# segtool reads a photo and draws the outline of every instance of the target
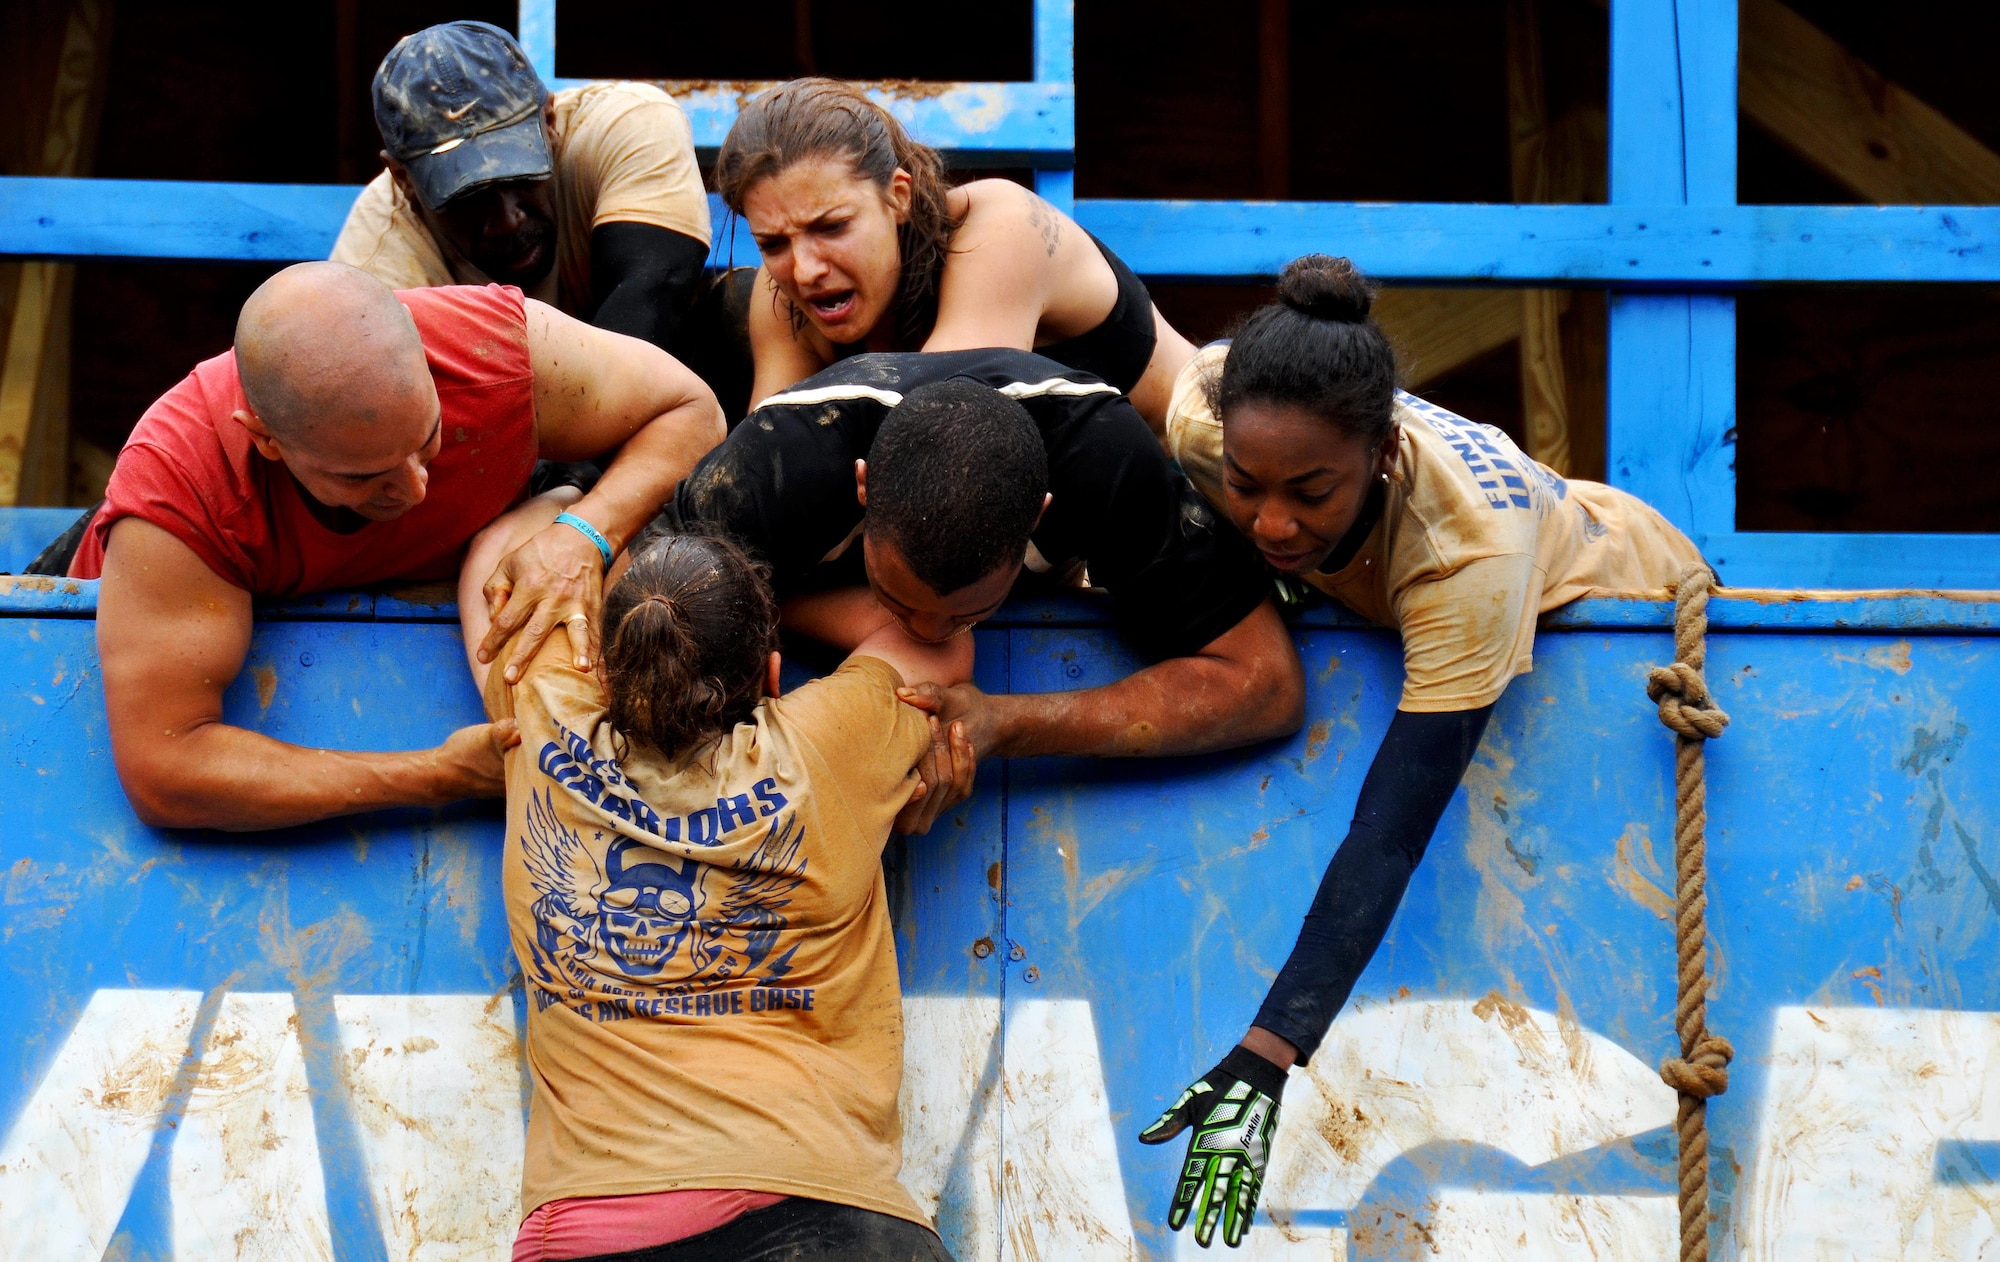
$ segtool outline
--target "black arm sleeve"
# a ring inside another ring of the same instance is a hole
[[[692,237],[650,224],[616,222],[599,225],[591,234],[591,286],[598,300],[589,322],[601,328],[637,337],[667,350],[692,304],[710,248]]]
[[[1438,823],[1473,756],[1492,711],[1492,706],[1451,713],[1396,713],[1365,778],[1348,834],[1328,865],[1291,955],[1273,984],[1253,1024],[1295,1045],[1301,1065],[1309,1060],[1381,942]]]

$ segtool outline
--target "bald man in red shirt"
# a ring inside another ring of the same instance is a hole
[[[686,471],[724,435],[723,414],[707,386],[668,354],[640,340],[594,328],[502,285],[393,292],[363,272],[334,263],[305,263],[278,273],[245,303],[232,351],[204,363],[146,412],[120,455],[104,504],[89,523],[69,573],[101,580],[97,634],[115,762],[137,815],[152,826],[268,829],[382,807],[435,804],[504,792],[501,757],[512,731],[483,724],[461,729],[436,749],[389,753],[305,749],[223,723],[222,700],[249,648],[253,599],[389,582],[455,578],[473,536],[523,497],[537,457],[569,462],[619,452],[595,487],[557,521],[505,556],[486,587],[496,647],[525,625],[508,677],[554,629],[563,629],[580,669],[589,669],[603,573],[613,555],[656,514]]]

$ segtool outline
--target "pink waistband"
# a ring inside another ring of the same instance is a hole
[[[775,1204],[785,1198],[778,1194],[728,1189],[679,1189],[646,1194],[557,1200],[540,1206],[522,1223],[513,1249],[512,1262],[553,1262],[652,1247],[688,1238],[727,1224],[743,1214]]]

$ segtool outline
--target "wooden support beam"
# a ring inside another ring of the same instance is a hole
[[[1396,348],[1403,380],[1410,389],[1418,390],[1464,364],[1521,336],[1523,307],[1519,290],[1399,288],[1382,289],[1371,311]]]
[[[4,357],[0,362],[0,505],[61,503],[68,497],[70,300],[74,279],[74,265],[33,261],[21,264]],[[73,0],[68,18],[36,174],[73,177],[87,172],[102,88],[109,15],[106,0]]]
[[[1906,89],[1888,79],[1779,0],[1741,0],[1739,104],[1742,113],[1809,162],[1861,196],[1879,204],[2000,204],[2000,156]]]
[[[1568,389],[1564,368],[1560,319],[1564,304],[1561,294],[1546,289],[1521,291],[1520,369],[1525,437],[1530,456],[1560,473],[1570,472]],[[1506,0],[1507,73],[1512,191],[1517,203],[1547,202],[1553,193],[1550,156],[1550,129],[1546,103],[1537,0]]]

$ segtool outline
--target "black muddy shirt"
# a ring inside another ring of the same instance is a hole
[[[1120,627],[1153,659],[1193,655],[1248,616],[1270,593],[1270,579],[1253,549],[1194,490],[1126,399],[1112,386],[1036,354],[1000,348],[939,353],[878,353],[849,357],[768,400],[705,457],[679,488],[667,518],[718,525],[770,563],[778,598],[865,583],[854,465],[866,457],[885,414],[915,387],[953,378],[997,389],[1022,403],[1046,443],[1052,500],[1031,538],[1025,567],[1055,583],[1086,572],[1089,585],[1109,591]]]

